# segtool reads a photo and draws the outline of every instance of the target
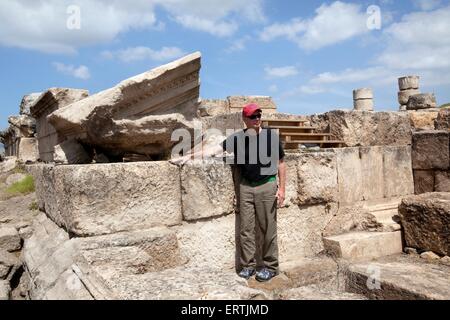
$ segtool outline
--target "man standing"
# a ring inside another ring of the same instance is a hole
[[[202,156],[208,156],[220,153],[224,150],[234,154],[233,163],[239,168],[241,177],[240,188],[240,232],[239,236],[240,242],[240,263],[242,267],[239,276],[248,279],[255,274],[258,281],[268,281],[279,273],[277,233],[277,207],[283,204],[285,197],[286,168],[284,161],[284,152],[278,135],[274,130],[267,128],[262,128],[261,123],[262,111],[257,104],[248,104],[242,109],[243,120],[247,128],[227,137],[222,146],[203,151]],[[255,223],[259,229],[263,238],[262,255],[264,267],[256,272],[256,246]],[[183,163],[197,154],[193,154],[172,160],[173,163]],[[276,177],[278,173],[279,179],[279,186]]]

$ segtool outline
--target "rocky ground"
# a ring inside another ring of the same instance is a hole
[[[13,169],[6,172],[0,173],[0,300],[9,299],[13,299],[18,300],[26,298],[28,286],[21,260],[21,251],[24,240],[31,236],[32,232],[31,225],[34,218],[38,212],[35,204],[36,202],[34,193],[23,195],[12,195],[6,191],[7,187],[16,182],[24,178],[24,173],[18,172],[21,170]]]

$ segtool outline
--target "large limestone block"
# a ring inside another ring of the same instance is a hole
[[[185,223],[181,226],[175,227],[174,229],[177,235],[181,255],[183,259],[187,260],[186,267],[191,267],[200,266],[219,269],[233,269],[236,265],[236,257],[237,257],[235,241],[237,227],[235,214],[207,221],[199,221],[191,223]]]
[[[309,117],[311,125],[318,127],[317,132],[331,132],[333,141],[335,139],[344,141],[348,147],[358,146],[407,145],[411,143],[411,126],[408,114],[404,112],[378,112],[356,111],[335,110],[322,114],[314,115]]]
[[[0,163],[0,173],[4,173],[8,172],[12,170],[16,167],[17,157],[5,157]]]
[[[227,98],[230,112],[241,112],[244,106],[251,103],[255,103],[259,105],[263,112],[263,114],[269,114],[276,113],[277,107],[275,103],[270,96],[231,96]]]
[[[446,131],[425,131],[421,132],[417,132],[413,134],[412,153],[412,159],[413,169],[423,170],[434,169],[446,170],[449,166],[450,157],[449,154],[449,133]]]
[[[434,191],[435,185],[435,174],[433,170],[414,170],[414,185],[415,193],[416,195]]]
[[[368,99],[373,99],[373,92],[371,88],[359,88],[361,89],[357,89],[353,90],[353,100]]]
[[[331,152],[319,152],[317,153],[304,153],[299,156],[298,161],[298,202],[301,204],[315,204],[331,202],[337,202],[338,196],[337,158],[335,153]]]
[[[323,251],[322,234],[328,224],[337,210],[337,204],[333,203],[309,206],[292,206],[288,208],[279,209],[277,214],[278,222],[278,233],[279,255],[279,261],[285,261],[295,259],[299,257],[312,257]]]
[[[35,162],[39,159],[38,143],[36,138],[22,138],[21,137],[19,146],[18,159],[23,162]]]
[[[178,167],[167,162],[148,162],[60,166],[54,168],[54,179],[58,209],[68,230],[72,233],[79,236],[88,236],[106,234],[123,231],[146,229],[156,225],[175,225],[180,223],[182,218],[181,207],[180,180],[180,172]]]
[[[357,100],[354,100],[354,110],[359,111],[373,111],[374,109],[374,103],[372,99],[361,99]]]
[[[359,148],[344,148],[335,150],[337,157],[337,175],[339,198],[339,202],[346,203],[352,203],[363,200],[364,191],[363,186],[363,175],[360,158]]]
[[[11,290],[9,282],[4,280],[0,280],[0,301],[10,300],[10,296]]]
[[[391,255],[402,253],[402,239],[400,230],[395,232],[353,232],[341,235],[323,238],[323,240],[326,251],[333,256],[351,261],[357,261],[368,260]]]
[[[59,144],[54,146],[54,159],[55,163],[62,164],[87,164],[92,162],[91,158],[86,151],[82,145],[76,141],[72,139],[63,142]]]
[[[228,113],[229,111],[228,107],[228,103],[226,100],[214,99],[202,99],[199,109],[199,115],[202,117],[214,116]]]
[[[4,280],[11,277],[13,272],[21,265],[21,263],[14,253],[9,253],[9,252],[3,249],[0,249],[0,280]]]
[[[383,177],[383,147],[361,147],[359,150],[360,161],[361,163],[362,192],[363,200],[367,200],[380,199],[384,197],[385,184]]]
[[[427,93],[425,94],[419,94],[411,95],[408,100],[407,105],[407,110],[415,110],[426,109],[435,108],[437,107],[436,98],[434,94]]]
[[[17,129],[19,134],[18,136],[20,137],[29,138],[34,137],[34,136],[36,132],[36,120],[30,116],[26,115],[21,115],[19,116],[12,116],[8,118],[8,122]]]
[[[233,202],[235,195],[231,167],[220,160],[195,160],[187,163],[181,168],[181,192],[184,220],[190,221],[232,213],[234,209]]]
[[[408,90],[403,90],[398,92],[398,101],[400,104],[401,105],[406,105],[407,111],[408,109],[407,104],[409,100],[409,98],[413,95],[420,94],[420,91],[417,89],[406,89]]]
[[[80,138],[87,142],[119,154],[125,152],[131,152],[147,154],[159,154],[171,148],[175,143],[170,139],[172,131],[179,128],[191,129],[193,125],[190,121],[197,117],[197,112],[199,101],[199,87],[200,53],[196,52],[180,59],[123,81],[114,87],[98,93],[87,98],[55,111],[48,118],[50,122],[60,133],[70,137]]]
[[[0,227],[0,250],[5,250],[10,252],[17,251],[21,249],[21,240],[17,230],[13,227]]]
[[[288,206],[299,203],[298,190],[299,186],[298,179],[298,170],[299,160],[301,156],[297,154],[286,154],[284,159],[286,166],[285,200],[284,206]]]
[[[31,116],[31,113],[30,108],[41,95],[43,93],[30,93],[32,94],[25,95],[22,100],[20,106],[20,114],[22,115],[26,115]]]
[[[384,194],[385,198],[391,198],[414,194],[414,185],[413,172],[411,164],[411,147],[409,146],[397,147],[387,146],[383,148],[383,168],[384,190]]]
[[[434,190],[432,191],[441,192],[450,192],[450,171],[436,171],[435,173],[434,186]]]
[[[450,193],[427,193],[425,194],[408,197],[403,200],[399,207],[399,214],[404,231],[406,246],[426,251],[432,251],[442,255],[450,255]]]
[[[420,77],[418,76],[405,76],[407,77],[402,77],[398,79],[399,89],[402,90],[415,89],[419,89],[419,83]]]
[[[408,111],[408,114],[410,118],[412,128],[417,131],[426,130],[434,130],[435,126],[435,122],[438,116],[438,111]]]
[[[435,123],[435,129],[438,130],[448,130],[450,127],[450,109],[448,108],[443,108],[445,109],[440,109],[437,117]]]

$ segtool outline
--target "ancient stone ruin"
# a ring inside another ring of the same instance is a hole
[[[31,110],[20,120],[10,119],[11,126],[2,136],[7,156],[0,164],[0,197],[5,186],[19,179],[16,168],[22,168],[34,177],[35,193],[0,200],[0,299],[336,299],[450,299],[450,209],[448,202],[450,195],[449,115],[446,110],[411,108],[406,112],[378,112],[373,110],[373,93],[367,89],[355,91],[355,110],[333,110],[323,114],[297,115],[280,113],[272,98],[263,96],[230,96],[223,100],[203,100],[199,97],[201,54],[194,53],[178,60],[123,81],[114,87],[92,95],[81,89],[53,88],[25,100],[20,110]],[[220,143],[230,129],[243,129],[241,107],[250,101],[262,105],[265,123],[278,129],[286,149],[287,179],[285,204],[278,212],[278,238],[280,250],[281,274],[266,283],[239,278],[235,271],[240,270],[236,238],[240,217],[236,204],[240,177],[236,168],[225,164],[222,157],[189,161],[181,167],[170,163],[170,152],[177,142],[171,138],[173,130],[201,131],[189,141],[190,146]],[[34,158],[23,156],[23,142],[34,138]],[[419,97],[411,96],[403,105],[433,105]],[[406,91],[418,85],[401,83]],[[374,269],[380,277],[374,278]]]

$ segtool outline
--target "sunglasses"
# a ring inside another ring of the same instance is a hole
[[[260,114],[254,114],[249,117],[248,118],[252,120],[261,119],[262,115]]]

